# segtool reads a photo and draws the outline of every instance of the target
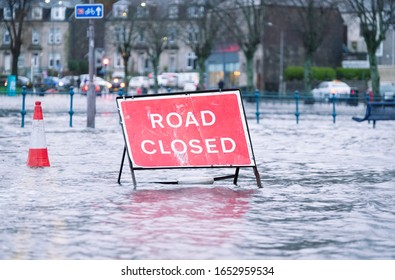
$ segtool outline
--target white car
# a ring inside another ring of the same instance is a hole
[[[323,100],[327,101],[331,99],[332,99],[334,95],[338,100],[345,100],[349,99],[351,90],[351,87],[342,81],[335,80],[333,81],[325,81],[320,83],[316,89],[315,87],[312,91],[313,98],[316,100]]]
[[[133,89],[140,87],[149,87],[149,78],[145,76],[135,76],[134,78],[133,76],[129,82],[129,88],[135,88]]]
[[[184,83],[183,90],[187,92],[190,91],[196,91],[197,89],[197,84],[193,81],[185,81]]]
[[[380,82],[380,93],[382,101],[391,101],[391,102],[395,101],[395,83],[393,82]],[[368,94],[371,96],[373,95],[371,86],[369,86],[368,90]]]
[[[94,85],[95,83],[96,88],[96,92],[100,91],[100,93],[105,94],[109,93],[109,88],[111,88],[111,83],[107,82],[107,81],[100,77],[94,76],[93,79]],[[81,82],[80,85],[80,89],[82,94],[86,93],[88,88],[89,80],[89,75],[83,74],[84,75],[80,75]],[[99,87],[99,91],[97,88],[97,87]]]

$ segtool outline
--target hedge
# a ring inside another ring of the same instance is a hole
[[[336,76],[338,79],[351,80],[366,80],[370,79],[370,69],[366,69],[348,68],[336,68]]]
[[[328,67],[313,67],[312,72],[313,80],[322,80],[320,81],[327,80],[339,79],[348,80],[366,80],[370,79],[370,70],[368,69],[341,68],[340,67],[335,69]],[[288,66],[284,72],[284,76],[287,81],[294,80],[303,80],[303,76],[304,68],[301,66]]]

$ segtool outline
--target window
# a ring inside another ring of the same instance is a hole
[[[147,18],[149,14],[149,9],[146,7],[138,6],[137,9],[137,18]]]
[[[54,20],[65,20],[65,7],[55,7],[51,9],[51,19]]]
[[[7,7],[6,8],[5,7],[3,11],[4,15],[4,19],[7,20],[13,19],[12,18],[14,14],[14,11],[11,11],[11,9]]]
[[[169,55],[169,66],[168,68],[170,72],[176,72],[176,55],[173,53]]]
[[[169,34],[169,43],[171,44],[175,43],[176,35],[176,28],[172,27],[171,29],[170,27]]]
[[[123,4],[117,4],[119,5],[114,5],[113,12],[114,10],[114,17],[119,18],[127,18],[128,14],[128,6]]]
[[[4,70],[5,72],[9,72],[11,69],[11,57],[10,53],[5,53],[4,56]]]
[[[10,34],[8,30],[4,30],[3,35],[3,44],[5,45],[9,45],[11,43],[11,39]]]
[[[144,30],[140,30],[139,33],[138,40],[141,44],[142,43],[145,41]]]
[[[179,9],[178,11],[178,7],[177,5],[173,5],[169,7],[169,18],[172,19],[177,19],[178,17]]]
[[[123,68],[123,61],[122,57],[120,53],[115,53],[114,56],[114,68]]]
[[[188,42],[191,43],[196,43],[198,41],[198,37],[199,33],[197,28],[191,25],[189,25],[187,30],[188,34]]]
[[[126,31],[124,26],[116,26],[114,30],[115,42],[118,43],[124,43],[125,41],[125,39]]]
[[[37,53],[33,53],[31,60],[32,65],[35,69],[36,68],[40,66],[39,63],[39,54]]]
[[[197,62],[197,58],[195,54],[196,53],[189,53],[188,52],[186,61],[187,63],[186,67],[189,71],[190,70],[198,68],[196,66]]]
[[[138,64],[138,71],[141,75],[142,74],[145,72],[146,66],[145,58],[144,53],[139,53]]]
[[[18,63],[17,61],[18,69],[20,69],[24,67],[24,65],[25,61],[24,56],[25,55],[21,53],[18,57]]]
[[[59,53],[50,53],[49,56],[49,63],[48,67],[51,68],[55,68],[59,69],[61,66],[61,57]]]
[[[38,45],[40,40],[40,38],[39,33],[37,29],[33,29],[32,32],[32,44],[34,45]]]
[[[204,6],[190,6],[192,7],[188,7],[187,12],[188,17],[191,18],[198,18],[203,16],[204,12]]]
[[[51,28],[50,30],[48,43],[51,44],[59,44],[61,43],[61,39],[60,30],[59,28]]]
[[[43,19],[42,18],[42,8],[40,7],[33,7],[32,10],[32,19],[39,20]]]

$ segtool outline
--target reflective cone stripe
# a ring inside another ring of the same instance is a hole
[[[33,119],[34,120],[43,120],[43,115],[42,110],[41,103],[40,101],[36,101],[35,104]]]
[[[37,101],[35,104],[33,119],[33,126],[31,135],[29,152],[28,156],[27,165],[31,167],[45,167],[50,166],[47,149],[46,142],[44,126],[43,115],[42,111],[41,102]]]

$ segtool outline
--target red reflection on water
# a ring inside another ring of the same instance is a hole
[[[240,218],[248,209],[248,197],[255,191],[251,190],[239,191],[223,188],[184,188],[186,189],[164,190],[144,190],[133,193],[131,198],[133,203],[131,207],[133,210],[134,216],[140,214],[144,216],[148,215],[151,218],[183,214],[189,217],[197,219],[210,219],[233,218]],[[144,211],[145,207],[140,204],[150,203],[152,207],[148,211]]]
[[[131,205],[123,206],[126,214],[124,217],[133,224],[133,228],[130,229],[137,240],[132,241],[144,244],[154,243],[155,250],[160,250],[157,243],[164,242],[171,244],[174,242],[192,245],[216,245],[221,244],[235,237],[242,226],[244,214],[250,209],[249,204],[251,195],[255,193],[255,190],[235,190],[219,187],[212,188],[196,187],[184,188],[158,190],[137,190],[131,194]]]

